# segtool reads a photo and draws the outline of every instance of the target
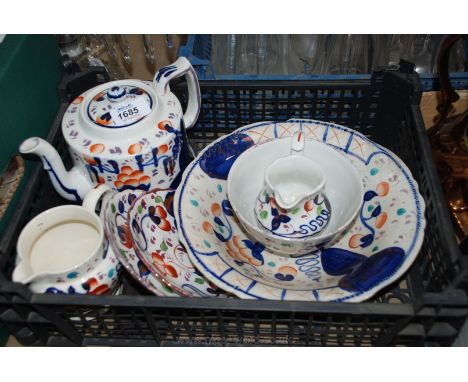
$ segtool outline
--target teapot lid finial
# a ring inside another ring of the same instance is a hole
[[[107,90],[107,97],[110,101],[114,101],[113,102],[122,100],[125,97],[126,93],[126,89],[125,87],[117,86],[112,86],[111,88]]]

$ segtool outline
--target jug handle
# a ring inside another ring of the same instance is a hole
[[[104,184],[98,184],[87,193],[83,201],[82,206],[87,209],[95,213],[98,204],[104,194],[106,194],[102,201],[99,215],[102,219],[106,205],[112,195],[112,189],[108,186]]]
[[[186,129],[191,128],[196,122],[200,111],[201,103],[201,98],[199,85],[197,76],[194,69],[186,57],[180,57],[171,65],[161,68],[155,75],[153,81],[156,91],[159,96],[165,96],[170,90],[169,83],[172,79],[180,77],[184,75],[186,76],[188,88],[188,105],[183,117]]]
[[[300,155],[302,155],[305,147],[305,135],[302,130],[299,130],[294,133],[292,137],[291,150],[291,154]]]

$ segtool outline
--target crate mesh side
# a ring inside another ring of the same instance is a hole
[[[419,316],[356,314],[292,312],[278,311],[256,311],[209,309],[193,307],[176,308],[172,307],[162,308],[115,306],[111,307],[101,306],[66,305],[62,307],[55,306],[57,317],[66,321],[73,336],[66,338],[57,326],[33,312],[27,315],[28,321],[6,320],[5,324],[24,337],[28,335],[29,344],[44,345],[56,345],[67,341],[71,344],[82,345],[98,344],[105,345],[179,345],[188,346],[209,345],[220,346],[253,345],[276,346],[349,346],[420,345],[430,342],[435,345],[450,345],[456,337],[465,319],[465,315],[455,315],[451,312],[446,314],[442,309],[438,315],[423,315]],[[41,310],[50,306],[36,306]]]
[[[201,113],[197,125],[188,132],[197,152],[209,142],[222,135],[231,132],[241,126],[252,123],[264,121],[283,121],[293,118],[302,118],[317,119],[341,124],[361,131],[365,134],[370,134],[372,130],[376,128],[376,120],[378,103],[373,101],[378,97],[379,89],[369,88],[324,88],[302,89],[278,88],[257,90],[253,89],[247,89],[209,88],[204,90]]]
[[[201,345],[264,345],[287,346],[293,345],[320,346],[372,346],[386,340],[391,330],[404,324],[405,318],[396,316],[391,318],[338,314],[315,314],[295,312],[229,311],[198,309],[156,309],[115,307],[89,310],[85,307],[67,306],[60,314],[73,325],[74,329],[83,335],[84,340],[112,338],[113,340],[151,342],[158,344]],[[61,335],[52,328],[48,335],[52,337]]]
[[[437,224],[430,224],[438,221],[436,209],[441,207],[435,198],[434,191],[429,182],[426,165],[428,160],[432,160],[432,158],[423,158],[420,145],[419,146],[414,127],[415,122],[412,114],[408,111],[405,115],[405,119],[401,125],[397,137],[397,144],[394,149],[396,154],[401,157],[411,170],[413,176],[418,183],[420,192],[424,198],[426,205],[425,215],[427,221],[423,245],[417,259],[417,265],[420,271],[420,275],[424,286],[424,290],[430,292],[440,292],[449,286],[450,283],[460,271],[459,265],[454,263],[446,245],[446,240],[455,240],[455,237],[451,238],[443,238],[440,228]]]

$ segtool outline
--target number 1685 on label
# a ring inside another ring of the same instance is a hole
[[[137,107],[133,107],[133,108],[126,110],[118,114],[119,118],[121,119],[125,119],[129,117],[134,116],[139,114],[139,111]]]

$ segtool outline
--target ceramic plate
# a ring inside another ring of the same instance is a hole
[[[409,170],[397,156],[357,132],[335,124],[306,120],[292,120],[284,123],[265,122],[247,126],[217,140],[207,147],[185,171],[181,184],[175,196],[176,215],[180,238],[194,263],[206,277],[221,288],[242,298],[320,301],[362,301],[397,279],[407,270],[417,255],[422,244],[425,224],[423,200]],[[245,234],[234,214],[227,197],[226,181],[230,168],[238,156],[251,146],[275,139],[287,138],[300,128],[308,139],[322,142],[343,153],[355,165],[361,176],[365,190],[359,216],[345,234],[330,248],[298,258],[285,258],[269,253],[268,249]]]
[[[219,296],[224,297],[224,293],[206,279],[192,264],[184,247],[180,244],[173,211],[173,201],[175,190],[168,189],[164,190],[155,190],[143,193],[136,197],[128,211],[128,222],[134,249],[138,257],[152,274],[156,276],[169,287],[182,295],[189,297],[214,297]]]
[[[178,297],[179,295],[153,275],[138,257],[133,249],[131,236],[127,222],[127,215],[132,203],[143,191],[124,191],[114,195],[109,201],[107,205],[105,219],[105,225],[106,233],[114,252],[121,263],[126,269],[137,281],[151,292],[158,296]]]

